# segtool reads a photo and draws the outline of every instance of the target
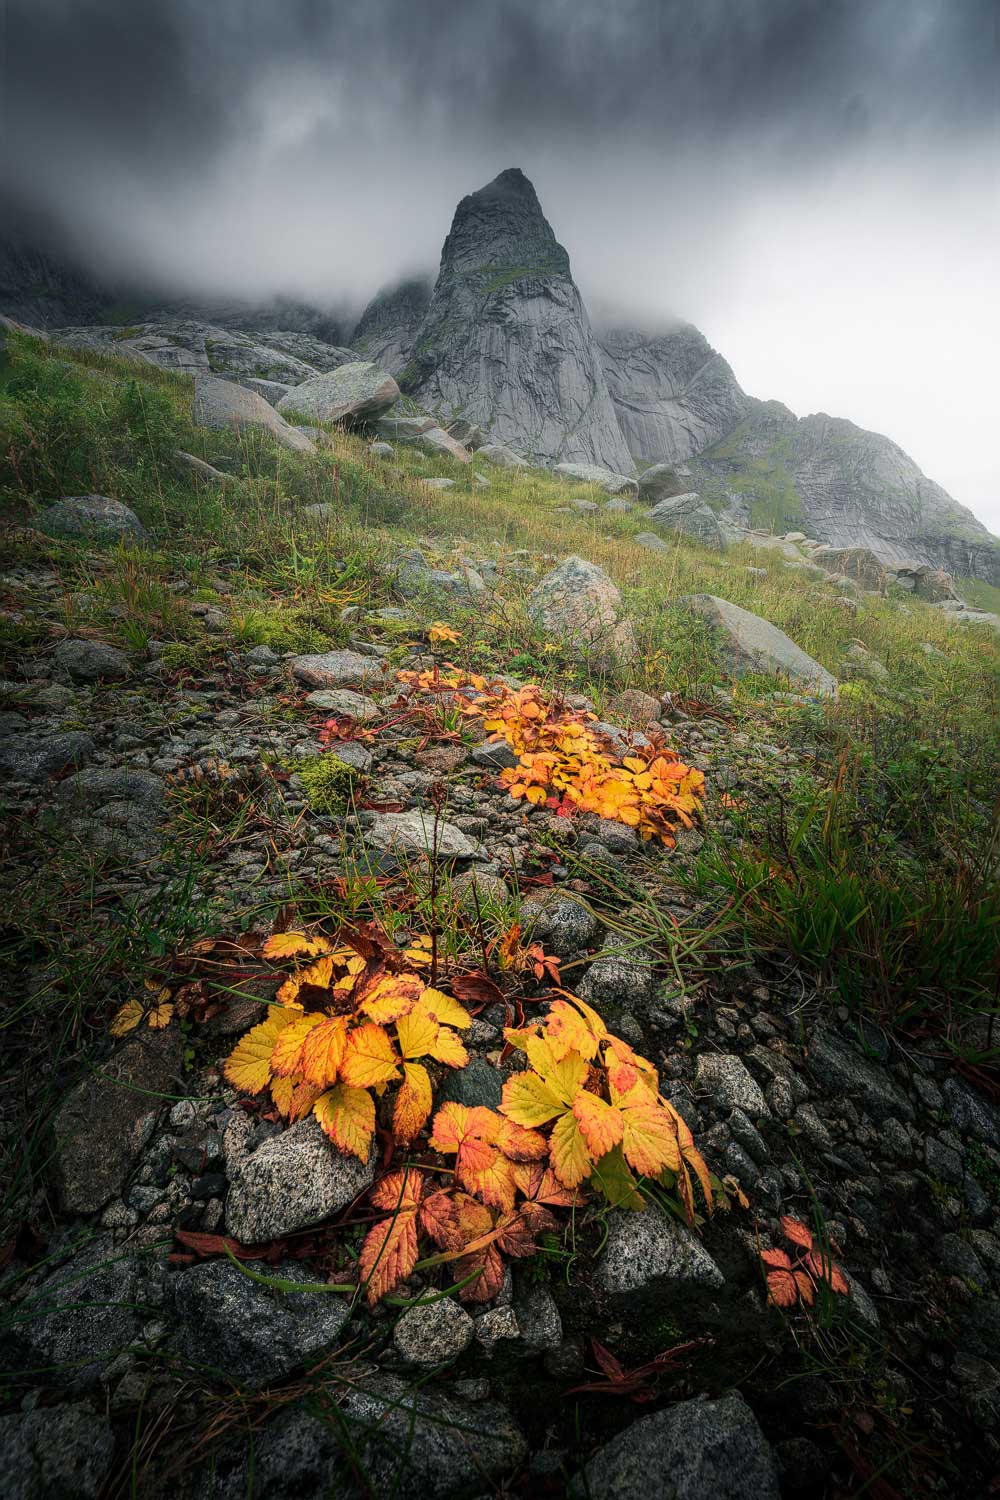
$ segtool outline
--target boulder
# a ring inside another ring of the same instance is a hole
[[[734,1055],[703,1053],[696,1059],[695,1090],[709,1095],[715,1104],[730,1110],[739,1109],[749,1116],[757,1118],[770,1114],[763,1092],[748,1071],[740,1058]]]
[[[430,416],[412,416],[391,412],[376,419],[374,426],[379,436],[391,442],[404,443],[411,442],[437,425]]]
[[[0,356],[6,352],[7,338],[7,333],[16,333],[44,341],[49,341],[49,335],[44,331],[4,315],[0,315]]]
[[[94,1214],[121,1190],[165,1096],[175,1091],[182,1064],[180,1031],[173,1025],[159,1031],[141,1026],[108,1059],[86,1075],[66,1096],[53,1118],[53,1170],[58,1198],[64,1213]]]
[[[750,1408],[738,1392],[713,1401],[686,1400],[636,1421],[598,1450],[568,1491],[573,1500],[643,1500],[654,1496],[677,1500],[780,1500],[778,1473],[773,1453]]]
[[[712,509],[702,501],[696,491],[661,500],[651,509],[648,519],[655,524],[670,530],[683,532],[715,551],[723,551],[725,543],[722,529]]]
[[[867,680],[874,683],[883,683],[889,680],[889,673],[883,662],[860,643],[856,641],[850,644],[844,654],[840,674],[846,678]]]
[[[56,806],[68,829],[91,844],[122,856],[148,856],[158,848],[157,827],[162,818],[165,787],[161,777],[142,768],[123,766],[87,768],[61,782],[56,797]]]
[[[281,1292],[257,1283],[225,1259],[200,1263],[179,1273],[174,1280],[174,1306],[181,1325],[176,1341],[178,1354],[200,1366],[222,1372],[228,1379],[255,1389],[280,1380],[302,1365],[313,1364],[335,1343],[350,1316],[349,1298],[314,1280],[300,1262],[284,1262],[275,1267],[260,1268],[270,1277],[315,1286],[315,1292]]]
[[[55,537],[82,537],[92,541],[112,541],[131,540],[142,543],[148,540],[148,534],[136,514],[128,507],[117,500],[96,494],[73,497],[62,497],[45,508],[34,520],[35,527],[46,534]]]
[[[278,381],[246,377],[241,383],[249,390],[261,396],[275,407],[282,398],[295,388],[293,385]]]
[[[720,663],[726,672],[739,677],[752,673],[761,673],[785,679],[815,696],[830,697],[836,694],[836,679],[790,640],[780,629],[764,619],[721,598],[707,593],[682,596],[679,603],[704,618],[711,627]]]
[[[672,551],[671,547],[657,534],[649,532],[640,532],[634,538],[635,544],[651,551],[668,554]]]
[[[212,484],[222,484],[232,481],[233,476],[227,474],[194,455],[178,449],[174,451],[174,458],[184,467],[201,479]]]
[[[899,564],[892,571],[893,582],[917,597],[933,604],[958,597],[953,578],[944,570],[928,564]]]
[[[405,445],[413,447],[432,456],[443,454],[454,457],[464,464],[471,463],[472,454],[456,438],[439,426],[432,426],[411,437],[400,436],[398,441]]]
[[[683,484],[673,465],[668,463],[658,463],[651,466],[641,472],[638,479],[638,492],[640,499],[654,503],[683,493]]]
[[[226,1200],[226,1224],[228,1232],[243,1244],[258,1244],[313,1226],[347,1206],[373,1183],[373,1166],[335,1148],[312,1115],[296,1123],[248,1153],[234,1153],[226,1168],[231,1184]]]
[[[812,1039],[808,1052],[809,1068],[819,1081],[835,1095],[856,1099],[875,1120],[881,1122],[891,1117],[907,1121],[915,1119],[913,1106],[885,1068],[846,1043],[831,1032],[818,1032]]]
[[[193,411],[193,419],[196,424],[211,429],[232,429],[257,428],[266,432],[283,447],[291,451],[306,453],[315,452],[315,445],[306,435],[287,423],[274,407],[260,395],[233,382],[205,375],[196,378]]]
[[[472,1342],[475,1326],[470,1315],[451,1298],[443,1298],[434,1302],[413,1307],[404,1313],[397,1323],[393,1332],[393,1340],[398,1352],[409,1364],[419,1367],[432,1368],[450,1363],[459,1357]]]
[[[356,421],[378,417],[392,406],[399,398],[399,389],[393,377],[373,363],[358,361],[312,377],[297,386],[279,401],[278,410],[283,414],[292,414],[316,422]]]
[[[638,493],[638,485],[635,479],[627,475],[616,473],[600,466],[583,463],[559,463],[554,466],[553,473],[572,480],[596,484],[607,494],[613,496],[626,493],[634,495]]]
[[[887,573],[881,561],[869,548],[863,546],[845,547],[820,546],[811,551],[811,560],[832,575],[844,575],[864,588],[873,591],[883,591],[887,582]]]
[[[494,466],[509,469],[526,469],[531,467],[527,460],[520,456],[506,445],[494,443],[488,443],[480,446],[478,450],[479,456]]]
[[[48,735],[38,734],[30,731],[0,737],[0,771],[13,779],[28,782],[43,782],[50,776],[71,767],[80,765],[93,758],[96,748],[94,740],[82,731],[70,731]]]
[[[140,1257],[117,1250],[110,1235],[102,1235],[90,1241],[47,1279],[19,1306],[26,1315],[15,1327],[15,1338],[27,1347],[25,1365],[40,1374],[39,1366],[46,1370],[46,1383],[85,1388],[95,1383],[112,1360],[138,1341],[148,1314]]]
[[[628,660],[635,656],[637,649],[630,622],[620,618],[622,603],[620,591],[603,569],[579,556],[571,555],[541,579],[527,599],[528,613],[542,629],[568,643],[579,655]]]

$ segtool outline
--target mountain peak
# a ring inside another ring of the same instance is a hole
[[[541,214],[541,207],[533,184],[520,168],[512,167],[501,172],[490,182],[469,196],[470,199],[482,202],[516,202],[534,206]]]

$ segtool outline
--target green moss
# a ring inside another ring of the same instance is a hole
[[[309,806],[316,812],[333,815],[345,812],[350,805],[360,777],[359,772],[329,752],[300,763],[294,761],[290,766],[302,781]]]
[[[214,648],[206,642],[192,643],[174,641],[164,645],[159,658],[170,671],[184,670],[196,673],[205,670],[209,664]]]
[[[306,604],[285,608],[253,607],[234,617],[233,628],[242,645],[250,647],[265,645],[278,652],[321,652],[347,643],[350,631],[340,617],[338,607],[319,604]]]

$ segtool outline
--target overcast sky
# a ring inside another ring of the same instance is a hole
[[[531,177],[586,297],[607,299],[647,318],[675,314],[699,324],[753,395],[780,398],[799,414],[823,410],[890,434],[937,480],[1000,532],[1000,450],[996,368],[1000,338],[1000,9],[992,0],[375,0],[1,0],[0,187],[54,222],[59,241],[108,273],[158,278],[200,293],[292,294],[325,304],[360,306],[381,283],[435,265],[457,199],[515,164]]]

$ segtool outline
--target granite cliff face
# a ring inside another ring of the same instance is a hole
[[[0,239],[0,312],[31,327],[45,328],[73,322],[93,322],[99,319],[110,300],[110,294],[82,272],[54,258],[41,249],[14,239]]]
[[[749,401],[746,416],[731,431],[692,462],[693,484],[705,497],[745,523],[778,531],[801,529],[834,547],[869,547],[884,563],[927,562],[958,576],[972,576],[1000,585],[1000,542],[966,509],[922,473],[913,460],[887,437],[821,413],[799,419],[779,402]]]
[[[621,429],[632,455],[641,461],[679,464],[713,444],[736,426],[750,405],[728,364],[693,325],[679,323],[657,335],[619,326],[599,330],[598,337],[605,374]]]
[[[429,277],[413,277],[379,292],[367,306],[354,330],[351,340],[352,348],[363,358],[376,363],[393,375],[398,375],[408,362],[417,332],[430,304],[434,281]]]
[[[400,382],[404,391],[448,420],[461,417],[482,426],[495,442],[506,444],[537,462],[581,461],[631,475],[635,468],[611,400],[598,347],[564,249],[556,240],[529,180],[513,168],[460,202],[443,249],[440,273]]]

